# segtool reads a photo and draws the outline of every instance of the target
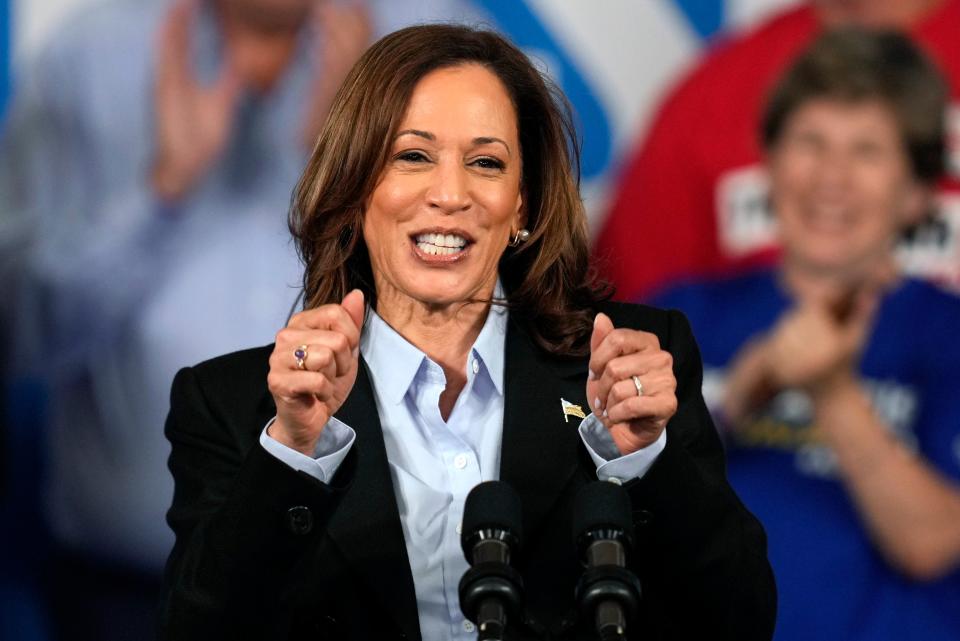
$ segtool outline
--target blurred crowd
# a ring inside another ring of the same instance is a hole
[[[669,92],[621,166],[595,242],[596,265],[617,288],[617,298],[679,309],[689,316],[704,359],[704,395],[727,447],[730,483],[765,526],[779,591],[778,639],[958,639],[960,634],[960,409],[954,401],[960,375],[960,205],[960,0],[813,0],[790,7],[741,33],[720,34]],[[455,0],[424,2],[309,0],[103,0],[68,22],[19,74],[0,132],[0,411],[0,639],[150,639],[162,572],[173,538],[163,519],[173,493],[163,429],[171,380],[178,368],[236,349],[270,342],[299,304],[301,269],[285,224],[291,193],[342,77],[372,39],[408,24],[435,20],[491,23],[487,3]]]

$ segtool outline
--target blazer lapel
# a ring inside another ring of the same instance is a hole
[[[522,500],[524,537],[533,537],[540,524],[553,507],[578,467],[580,440],[578,429],[580,418],[565,416],[561,399],[580,406],[588,414],[590,410],[585,400],[587,359],[562,359],[551,356],[536,346],[524,330],[511,321],[507,333],[505,361],[505,402],[500,477],[518,492]]]
[[[349,562],[365,580],[380,603],[370,607],[370,612],[382,612],[393,617],[408,639],[419,640],[420,634],[415,591],[387,459],[377,408],[365,362],[361,358],[356,384],[336,417],[355,430],[356,438],[353,449],[357,456],[355,473],[328,525],[328,532]]]

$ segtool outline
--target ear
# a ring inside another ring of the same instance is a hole
[[[517,222],[518,224],[517,229],[525,229],[528,220],[527,211],[525,205],[525,192],[521,189],[518,194],[517,199],[516,208]]]
[[[931,209],[934,197],[934,191],[929,184],[912,179],[905,189],[899,220],[901,229],[906,229],[921,222]]]

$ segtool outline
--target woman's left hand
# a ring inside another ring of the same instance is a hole
[[[622,328],[616,329],[609,317],[601,313],[595,319],[591,342],[590,372],[586,388],[587,397],[594,413],[609,430],[618,449],[625,456],[655,442],[664,430],[667,422],[677,411],[676,380],[672,370],[673,359],[670,353],[661,349],[658,338],[652,333]]]

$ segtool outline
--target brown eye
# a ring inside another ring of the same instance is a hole
[[[479,167],[485,169],[492,169],[503,170],[505,166],[503,162],[495,158],[489,157],[482,157],[475,160],[474,164]]]
[[[417,151],[406,151],[397,155],[395,159],[406,162],[425,162],[429,159],[421,152]]]

